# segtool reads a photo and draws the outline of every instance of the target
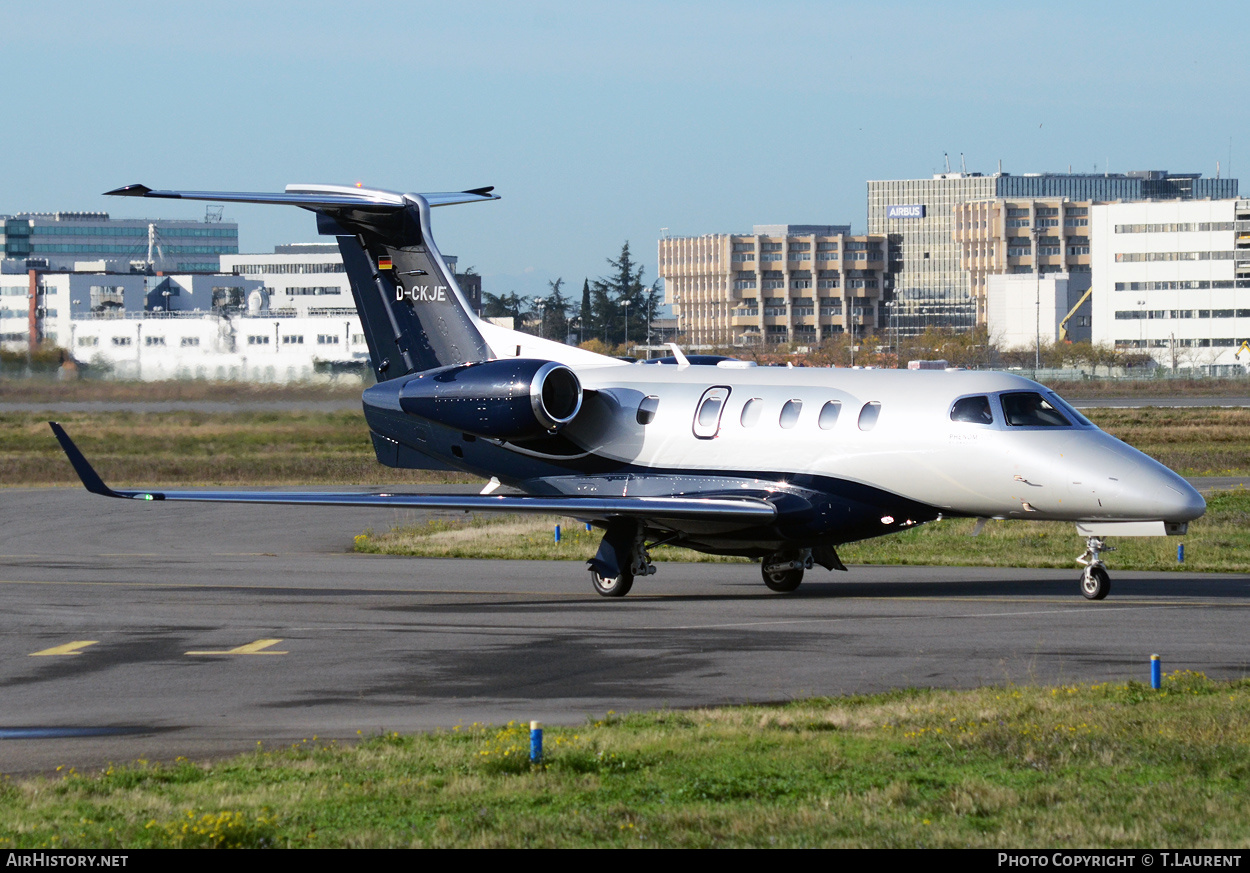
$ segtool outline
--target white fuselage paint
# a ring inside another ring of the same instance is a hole
[[[870,370],[806,368],[633,365],[484,324],[491,347],[568,363],[591,395],[584,410],[563,434],[589,452],[643,468],[734,475],[762,473],[772,476],[807,474],[867,485],[958,515],[1078,521],[1187,521],[1199,517],[1206,507],[1200,495],[1183,479],[1159,463],[1094,426],[1077,423],[1070,427],[1014,427],[1007,425],[998,398],[1003,391],[1051,392],[1033,381],[1002,372]],[[729,391],[711,438],[696,437],[695,420],[701,396],[715,386]],[[958,398],[977,395],[990,397],[994,424],[952,421],[951,406]],[[653,420],[644,426],[637,421],[638,405],[647,395],[658,398]],[[836,423],[826,430],[817,419],[829,400],[842,403]],[[869,403],[880,403],[878,419],[870,429],[859,428],[860,411]],[[781,426],[782,407],[793,399],[802,405],[791,427]],[[754,398],[761,407],[754,423],[743,424],[743,408]]]

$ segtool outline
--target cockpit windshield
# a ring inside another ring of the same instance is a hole
[[[1053,392],[1050,392],[1047,396],[1056,406],[1082,426],[1095,427],[1093,423],[1070,404],[1061,397]]]
[[[1072,427],[1072,423],[1051,400],[1036,392],[1012,392],[999,395],[1007,425],[1021,427]]]

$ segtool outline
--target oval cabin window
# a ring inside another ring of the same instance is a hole
[[[836,423],[842,406],[841,401],[829,401],[823,406],[819,415],[818,422],[819,428],[827,430],[832,429]]]
[[[861,431],[869,431],[873,429],[878,419],[881,407],[880,402],[873,401],[865,404],[861,410],[858,421],[858,426]]]
[[[761,398],[751,398],[746,402],[741,413],[740,422],[743,427],[754,427],[759,421],[763,406],[763,402]]]
[[[802,406],[802,400],[793,399],[786,402],[782,409],[779,419],[780,426],[784,429],[794,428],[798,421]]]

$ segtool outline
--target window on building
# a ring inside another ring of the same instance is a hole
[[[200,344],[200,337],[182,337],[180,343],[181,347],[198,347]]]

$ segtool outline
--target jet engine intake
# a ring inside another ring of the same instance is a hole
[[[493,439],[522,440],[554,434],[575,418],[582,406],[582,388],[576,374],[567,365],[535,359],[497,359],[490,361],[447,367],[416,374],[405,381],[399,393],[400,407],[405,411],[471,434]]]

